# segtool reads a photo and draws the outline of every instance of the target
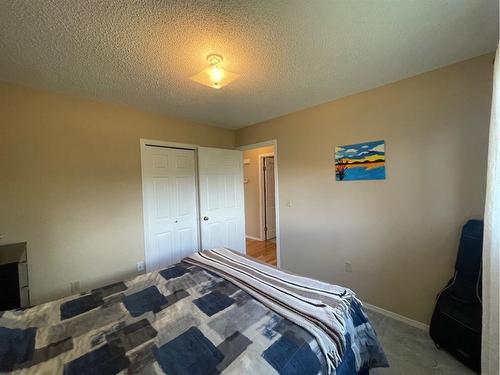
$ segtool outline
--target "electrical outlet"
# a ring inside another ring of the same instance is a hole
[[[74,281],[70,283],[70,289],[72,293],[76,293],[80,292],[80,282],[78,281]]]
[[[139,261],[138,263],[137,261],[136,268],[138,273],[141,273],[145,271],[145,265],[144,261]]]
[[[0,240],[4,239],[6,235],[4,234],[0,234]]]
[[[345,262],[345,272],[351,273],[352,271],[352,265],[350,261],[346,261],[348,262]]]
[[[292,207],[292,202],[289,198],[287,201],[286,199],[286,206],[288,207]]]

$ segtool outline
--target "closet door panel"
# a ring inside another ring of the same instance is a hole
[[[142,158],[144,216],[145,228],[145,259],[147,271],[163,268],[180,261],[183,257],[198,251],[198,231],[197,206],[194,150],[188,150],[160,147],[144,146]]]

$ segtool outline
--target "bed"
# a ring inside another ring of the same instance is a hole
[[[367,374],[371,368],[389,366],[373,329],[359,301],[349,289],[324,283],[284,272],[226,249],[215,249],[197,253],[176,265],[74,296],[43,304],[28,309],[0,312],[0,372],[48,374],[196,374]]]

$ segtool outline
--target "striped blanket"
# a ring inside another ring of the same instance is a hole
[[[205,268],[230,281],[272,310],[305,329],[315,337],[326,359],[329,373],[341,363],[345,349],[346,321],[349,316],[349,309],[352,301],[358,302],[353,292],[349,289],[282,271],[263,263],[257,262],[239,253],[223,248],[201,251],[183,260],[185,262]]]

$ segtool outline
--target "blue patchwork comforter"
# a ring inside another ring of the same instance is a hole
[[[197,266],[181,263],[169,268],[139,276],[129,281],[117,283],[82,294],[44,304],[22,311],[0,312],[0,372],[48,374],[114,374],[118,373],[173,374],[313,374],[326,373],[326,361],[314,337],[305,330],[267,308],[230,282]],[[372,327],[358,302],[354,301],[350,307],[350,317],[347,322],[346,347],[342,361],[336,370],[339,375],[365,373],[371,368],[385,366],[387,362]]]

